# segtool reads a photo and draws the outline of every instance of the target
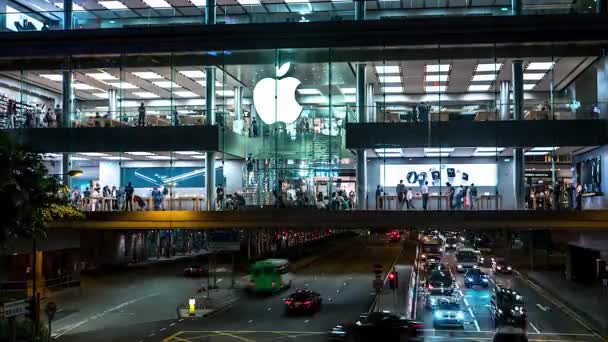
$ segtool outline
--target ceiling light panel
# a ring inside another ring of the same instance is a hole
[[[523,75],[523,79],[526,80],[535,80],[533,81],[541,80],[545,75],[545,73],[524,73]]]
[[[429,152],[431,153],[426,153],[426,156],[429,157],[448,157],[449,155],[449,153],[433,152]]]
[[[108,93],[103,92],[101,93],[93,93],[92,95],[96,97],[104,99],[108,99],[109,97]]]
[[[132,94],[138,97],[148,99],[155,98],[159,98],[160,96],[156,94],[149,92],[135,92]]]
[[[377,153],[401,153],[402,151],[402,149],[400,148],[383,148],[379,149],[375,149],[373,150]]]
[[[531,63],[527,65],[526,70],[547,71],[553,68],[554,64],[554,62],[531,62]]]
[[[78,154],[92,157],[102,157],[109,156],[109,155],[105,153],[91,152],[83,152]]]
[[[149,152],[148,152],[124,152],[127,154],[137,156],[152,156],[156,154]]]
[[[395,74],[400,73],[400,67],[398,66],[375,66],[376,72],[376,73],[381,74]]]
[[[100,81],[114,80],[118,80],[118,78],[108,73],[104,72],[99,72],[97,73],[86,73],[85,75],[89,77],[93,78]]]
[[[164,79],[164,77],[154,72],[146,71],[144,72],[132,72],[132,74],[140,78],[148,80],[155,79]]]
[[[474,151],[473,156],[478,157],[492,157],[497,155],[497,153],[495,152],[475,152]]]
[[[230,97],[234,96],[234,91],[232,90],[220,90],[216,91],[216,94],[221,97]]]
[[[189,0],[192,5],[199,7],[205,7],[206,5],[206,0]]]
[[[541,155],[545,155],[549,153],[548,151],[528,151],[530,152],[525,152],[524,155],[534,156]]]
[[[403,92],[403,88],[399,86],[400,87],[382,87],[382,92],[385,93],[401,93]]]
[[[184,71],[180,71],[178,72],[185,76],[193,79],[200,78],[205,78],[206,76],[205,72],[200,70],[188,70]]]
[[[496,79],[497,75],[495,74],[475,74],[477,75],[473,75],[472,81],[475,82],[482,82],[493,81]]]
[[[356,94],[356,88],[340,88],[340,91],[345,95],[351,95]]]
[[[75,11],[85,11],[85,9],[81,6],[75,3],[73,3],[72,6],[72,10]],[[64,9],[64,5],[63,2],[55,2],[54,5],[59,8]]]
[[[487,63],[483,64],[478,64],[476,67],[476,72],[497,72],[501,69],[503,64],[501,63]]]
[[[258,0],[237,0],[238,3],[242,5],[260,5],[260,1]]]
[[[535,147],[530,150],[532,151],[547,151],[547,152],[556,150],[560,147]]]
[[[181,155],[202,155],[202,153],[201,152],[193,151],[176,151],[173,153]]]
[[[73,86],[74,89],[81,90],[99,90],[99,89],[90,85],[83,83],[74,83]]]
[[[490,90],[491,86],[492,85],[469,85],[468,90],[470,92],[486,92]]]
[[[155,85],[162,88],[180,88],[182,87],[178,84],[174,82],[170,81],[154,81],[156,82],[151,82]]]
[[[380,83],[401,83],[401,77],[399,76],[379,76],[378,78]]]
[[[524,90],[531,90],[537,85],[535,84],[524,84],[523,87]]]
[[[298,93],[302,95],[322,95],[321,91],[318,89],[298,89]]]
[[[139,89],[138,87],[130,83],[126,82],[115,82],[111,83],[107,83],[113,87],[120,89]]]
[[[441,86],[426,86],[425,89],[426,92],[434,93],[441,92],[445,92],[447,88],[447,86],[443,85]]]
[[[147,156],[146,158],[154,160],[171,160],[172,158],[168,156],[164,156],[157,155],[153,156]]]
[[[454,148],[424,148],[424,152],[427,153],[432,153],[439,152],[446,153],[450,153],[454,151]]]
[[[119,156],[109,156],[107,157],[101,157],[102,159],[111,160],[131,160],[131,158]]]
[[[482,152],[501,152],[505,150],[505,148],[503,147],[477,147],[475,151],[475,153]]]
[[[155,8],[171,8],[172,6],[164,0],[141,0],[145,3],[150,7]]]
[[[177,91],[173,92],[173,94],[179,97],[186,98],[195,98],[200,96],[195,93],[190,91]]]
[[[426,65],[425,68],[425,72],[428,73],[448,73],[450,69],[451,65],[452,64],[439,64],[437,65]]]
[[[60,74],[40,74],[39,76],[53,81],[60,82],[63,80],[63,76]]]
[[[118,1],[98,1],[98,4],[107,9],[114,10],[127,9],[127,5],[126,7],[122,2]]]
[[[401,153],[378,153],[378,156],[381,157],[401,157]]]
[[[446,74],[441,74],[437,75],[425,75],[425,81],[428,82],[447,82],[449,78],[450,77]]]

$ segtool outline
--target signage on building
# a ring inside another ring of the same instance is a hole
[[[3,303],[0,307],[0,318],[7,318],[27,314],[29,311],[29,299],[24,299],[10,302]]]
[[[545,171],[541,170],[535,171],[530,170],[526,170],[525,173],[525,177],[530,177],[547,178],[551,178],[552,176],[552,172],[549,170]]]

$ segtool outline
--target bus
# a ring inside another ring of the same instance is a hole
[[[480,256],[479,252],[471,248],[462,248],[457,251],[456,255],[457,265],[457,270],[459,273],[463,273],[470,269],[479,267],[479,256]]]
[[[292,280],[289,274],[289,262],[285,259],[266,259],[254,263],[250,268],[250,278],[247,290],[253,293],[275,293],[291,286]]]
[[[442,252],[442,241],[438,238],[432,238],[424,237],[421,243],[421,248],[420,250],[421,254],[420,256],[422,260],[435,260],[439,261],[441,257]]]

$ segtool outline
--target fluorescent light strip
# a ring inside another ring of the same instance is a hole
[[[151,156],[156,154],[149,152],[148,152],[124,152],[127,154],[137,156]]]
[[[501,69],[503,64],[501,63],[488,63],[484,64],[478,64],[476,67],[476,72],[497,72]]]
[[[85,9],[79,5],[75,3],[73,3],[72,6],[72,10],[75,11],[85,11]],[[54,5],[59,8],[64,9],[64,5],[63,2],[55,2]]]
[[[96,73],[86,73],[85,75],[89,77],[93,78],[100,81],[113,80],[118,80],[118,78],[106,72],[100,72]]]
[[[429,153],[424,154],[428,157],[448,157],[449,155],[449,153],[436,152],[433,152]]]
[[[546,151],[543,152],[539,151],[528,151],[530,152],[525,152],[524,155],[528,155],[532,156],[539,155],[546,155],[550,152]]]
[[[127,9],[129,8],[122,3],[123,2],[117,1],[98,1],[98,4],[106,8],[107,9],[112,10]]]
[[[445,73],[449,72],[451,65],[452,64],[441,64],[439,65],[426,65],[425,68],[425,72],[428,73]]]
[[[492,85],[469,85],[468,90],[470,92],[486,92],[490,90],[491,86]]]
[[[105,153],[91,152],[83,152],[78,154],[92,157],[100,157],[109,156],[109,155]]]
[[[399,66],[375,66],[376,73],[381,74],[389,74],[400,73],[400,69]]]
[[[379,149],[375,149],[373,150],[377,153],[401,153],[402,151],[402,149],[400,148],[383,148]]]
[[[205,7],[206,5],[206,0],[189,0],[194,6],[201,7]]]
[[[475,151],[475,153],[482,152],[501,152],[505,150],[505,148],[503,147],[477,147]]]
[[[232,90],[218,90],[217,92],[216,90],[216,95],[222,97],[230,97],[234,96],[234,91]]]
[[[356,88],[340,88],[340,91],[345,95],[351,95],[356,94]]]
[[[94,87],[90,85],[83,83],[74,83],[73,86],[74,89],[81,90],[99,90],[99,88]]]
[[[403,92],[403,88],[401,87],[382,87],[382,92],[387,93],[401,93]]]
[[[548,152],[553,151],[558,149],[560,147],[535,147],[530,150],[532,151],[546,151]]]
[[[260,1],[258,0],[237,0],[237,2],[241,5],[245,5],[243,6],[250,5],[260,5]]]
[[[475,74],[477,75],[473,75],[472,81],[475,82],[482,82],[493,81],[496,79],[497,75],[495,74]]]
[[[424,152],[427,153],[445,152],[449,153],[453,152],[455,148],[424,148]]]
[[[64,77],[60,74],[40,74],[39,76],[43,78],[46,78],[52,81],[58,82],[62,82],[63,78]]]
[[[108,93],[102,92],[100,93],[93,93],[92,95],[96,97],[104,99],[108,99],[109,97]]]
[[[155,160],[171,160],[172,158],[168,156],[164,156],[156,155],[154,156],[147,156],[146,158],[152,159]]]
[[[148,80],[153,79],[164,79],[164,77],[154,72],[146,71],[142,72],[132,72],[132,74],[140,78]]]
[[[149,92],[135,92],[132,94],[138,97],[147,99],[154,98],[160,98],[160,96],[156,94]]]
[[[449,78],[450,77],[446,74],[441,74],[437,75],[425,75],[425,81],[428,82],[447,82]]]
[[[111,86],[120,89],[139,89],[138,87],[130,83],[126,82],[115,82],[111,83],[107,83]]]
[[[376,154],[380,157],[400,157],[402,156],[401,153],[378,153]]]
[[[379,76],[378,78],[380,83],[401,83],[402,81],[401,77],[399,76]]]
[[[172,6],[164,0],[141,0],[145,3],[150,7],[155,8],[171,8]]]
[[[195,93],[190,91],[174,91],[173,94],[183,98],[195,98],[200,96]]]
[[[426,92],[436,93],[445,92],[447,88],[447,86],[443,85],[441,86],[426,86],[425,89]]]
[[[542,79],[547,74],[545,73],[524,73],[523,75],[523,79],[526,80],[532,80],[537,81]]]
[[[203,153],[195,151],[176,151],[175,154],[184,155],[202,155]]]
[[[523,87],[524,90],[531,90],[537,85],[535,84],[524,84]]]
[[[532,62],[527,65],[526,70],[530,70],[545,71],[552,69],[555,63],[553,62]]]
[[[473,156],[478,157],[486,157],[497,156],[497,153],[495,152],[475,152],[474,151]]]
[[[200,70],[188,70],[184,71],[180,71],[178,72],[185,76],[193,79],[198,78],[205,78],[206,76],[205,72]]]
[[[298,93],[302,95],[322,95],[321,91],[318,89],[298,89]]]
[[[151,82],[155,85],[162,88],[180,88],[182,87],[178,84],[174,82],[170,81],[154,81],[156,82]]]
[[[131,158],[119,156],[109,156],[107,157],[101,157],[102,159],[111,160],[131,160]]]

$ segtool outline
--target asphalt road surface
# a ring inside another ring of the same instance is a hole
[[[528,316],[527,334],[529,341],[603,341],[600,337],[585,328],[585,322],[580,322],[570,316],[556,305],[550,296],[538,288],[534,288],[516,273],[511,275],[493,274],[491,268],[482,268],[490,277],[490,289],[496,282],[517,291],[523,296]],[[419,301],[418,319],[425,322],[425,340],[434,341],[455,341],[459,340],[478,341],[491,341],[495,331],[490,316],[490,290],[479,287],[464,289],[464,275],[456,272],[456,260],[454,254],[448,252],[442,257],[442,262],[447,263],[456,279],[458,288],[456,292],[462,296],[460,303],[461,308],[465,313],[465,323],[463,328],[445,329],[432,329],[432,311],[424,308],[423,298]]]

